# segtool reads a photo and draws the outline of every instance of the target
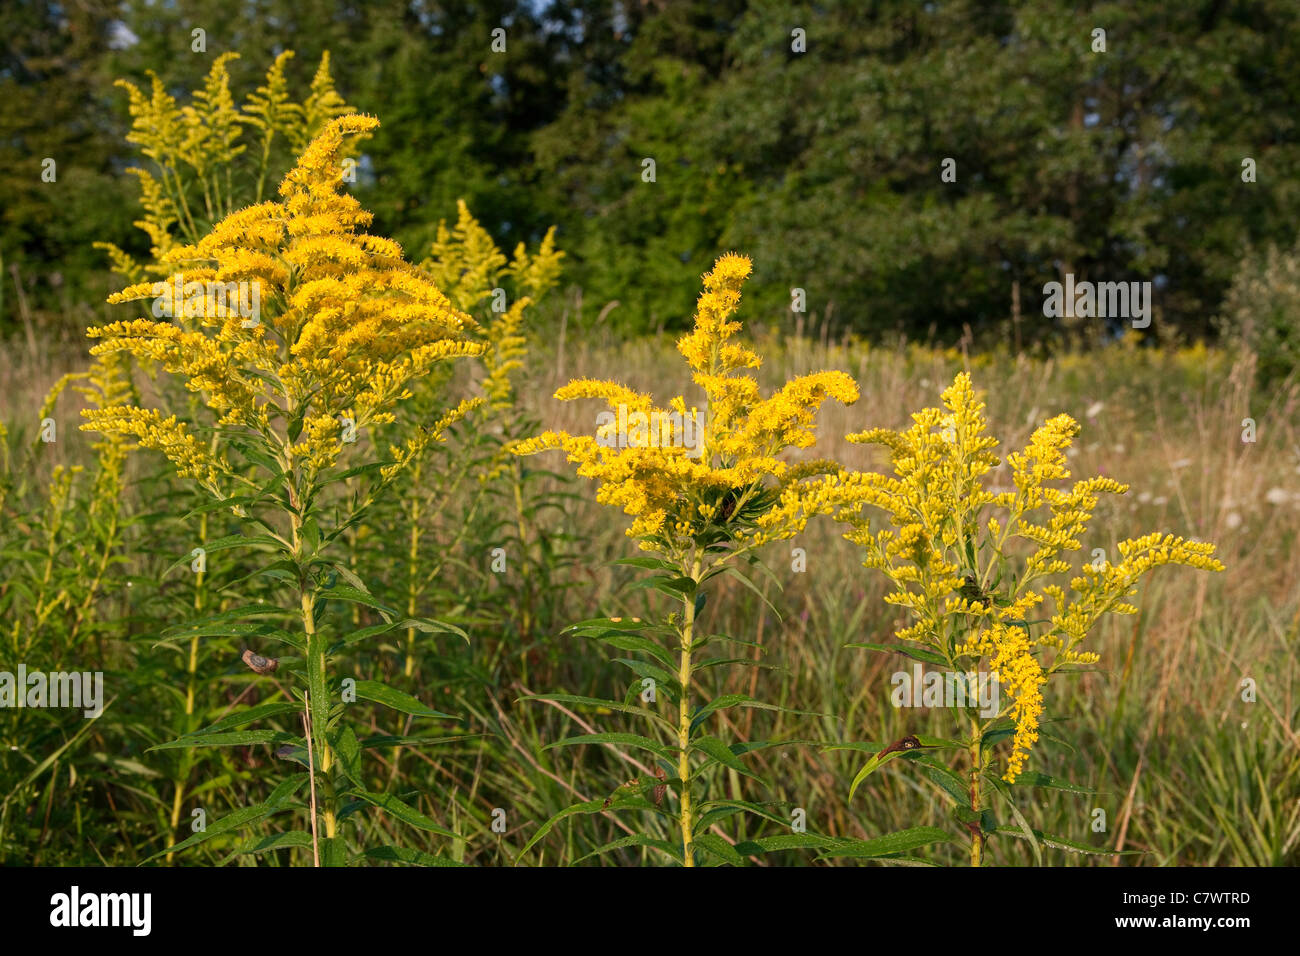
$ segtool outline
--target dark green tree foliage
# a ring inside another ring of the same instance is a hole
[[[1167,329],[1202,332],[1247,238],[1294,235],[1297,149],[1295,129],[1281,98],[1296,90],[1296,11],[1286,4],[1096,4],[1090,11],[1072,3],[895,2],[799,4],[758,0],[739,13],[702,3],[722,19],[690,34],[698,43],[665,42],[674,19],[692,19],[698,7],[676,3],[642,22],[624,54],[623,95],[596,116],[581,102],[538,137],[539,164],[555,170],[554,186],[584,219],[575,242],[583,285],[624,302],[623,321],[647,327],[688,313],[678,272],[699,272],[699,243],[747,249],[756,259],[752,295],[772,308],[788,308],[791,287],[806,289],[809,308],[857,330],[959,331],[963,323],[991,326],[1009,316],[1013,283],[1020,285],[1028,335],[1056,333],[1060,327],[1040,316],[1042,285],[1071,272],[1081,281],[1151,280],[1158,285]],[[634,163],[659,149],[657,185],[642,184]],[[1255,184],[1241,182],[1241,160],[1250,155],[1263,171]],[[945,158],[955,160],[955,183],[940,180]],[[1105,29],[1106,52],[1094,52],[1095,28]],[[795,28],[805,31],[806,53],[793,50]],[[720,50],[698,41],[716,36]]]
[[[121,131],[111,122],[101,55],[113,38],[110,2],[67,4],[16,0],[0,5],[0,221],[0,250],[5,294],[0,300],[0,332],[15,327],[18,297],[14,292],[14,281],[21,282],[27,302],[35,309],[67,310],[71,301],[100,298],[107,287],[102,281],[89,291],[84,285],[102,258],[90,245],[96,239],[120,239],[130,233],[129,189],[110,164]],[[48,169],[54,181],[42,179]]]
[[[1042,285],[1071,272],[1078,280],[1154,282],[1159,335],[1205,333],[1248,245],[1292,245],[1300,202],[1300,154],[1293,106],[1300,91],[1300,9],[1288,0],[1117,3],[835,0],[813,4],[782,0],[375,2],[175,0],[68,5],[22,2],[5,5],[0,53],[0,143],[7,176],[0,251],[44,282],[57,271],[79,289],[101,261],[89,240],[114,240],[138,252],[133,186],[120,172],[129,162],[124,99],[108,81],[154,69],[178,92],[195,88],[219,53],[235,49],[231,84],[240,91],[257,84],[276,52],[294,48],[293,82],[301,88],[326,48],[341,95],[385,122],[363,157],[357,191],[384,230],[417,254],[462,196],[507,248],[556,221],[589,319],[614,300],[609,322],[627,331],[677,327],[690,315],[695,281],[722,248],[743,248],[756,262],[747,295],[757,314],[790,321],[790,289],[805,289],[809,313],[838,330],[958,336],[965,325],[1001,336],[1018,286],[1025,339],[1059,340],[1062,324],[1042,317]],[[59,192],[40,182],[40,159],[61,154]],[[1094,323],[1065,323],[1094,338],[1107,330]],[[944,159],[954,160],[955,182],[941,180]],[[505,52],[492,49],[495,28],[505,29]],[[1256,182],[1241,181],[1246,158],[1254,161]],[[202,28],[207,50],[193,51],[193,30]]]
[[[640,330],[677,326],[690,317],[696,281],[717,256],[732,207],[746,188],[738,167],[728,161],[729,144],[721,150],[703,134],[707,112],[726,73],[727,45],[744,3],[684,2],[667,4],[630,4],[606,17],[589,8],[581,22],[583,48],[595,43],[602,56],[617,56],[618,70],[601,64],[572,73],[566,114],[534,136],[541,181],[554,198],[553,213],[567,226],[581,258],[579,281],[596,308],[615,299],[620,305],[611,319],[621,327]]]

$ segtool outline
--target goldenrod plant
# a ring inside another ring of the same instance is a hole
[[[480,483],[509,517],[488,531],[499,554],[513,561],[514,575],[495,575],[504,588],[510,588],[510,606],[516,611],[502,624],[517,643],[523,680],[528,678],[528,656],[538,635],[539,604],[551,600],[559,589],[553,575],[566,561],[562,540],[568,532],[553,533],[540,526],[539,512],[556,508],[557,502],[544,485],[553,477],[551,472],[528,468],[523,460],[509,453],[512,444],[535,431],[539,423],[518,411],[515,380],[525,371],[532,331],[527,327],[537,304],[557,285],[564,253],[555,247],[555,227],[549,228],[534,251],[520,241],[509,261],[462,201],[458,201],[457,222],[451,230],[441,221],[424,266],[439,283],[451,286],[450,297],[463,308],[475,314],[484,329],[484,377],[481,384],[492,420],[487,436],[494,448]]]
[[[241,108],[237,108],[230,88],[229,65],[239,54],[227,51],[214,59],[202,89],[193,91],[191,102],[181,106],[158,75],[149,71],[150,86],[147,92],[126,80],[116,81],[127,93],[132,126],[127,138],[150,163],[126,170],[139,181],[143,217],[134,224],[149,236],[152,261],[140,262],[112,243],[95,243],[108,254],[114,269],[134,284],[148,276],[171,275],[163,257],[179,243],[196,244],[217,222],[243,206],[262,201],[267,177],[288,165],[333,118],[353,112],[334,88],[328,51],[324,51],[304,101],[292,101],[286,69],[295,52],[288,49],[275,58],[262,86],[247,95]]]
[[[512,408],[515,397],[511,375],[523,367],[528,342],[523,329],[525,312],[539,301],[558,283],[563,253],[555,247],[555,227],[548,229],[535,251],[530,252],[523,242],[518,243],[511,259],[507,260],[489,233],[473,215],[464,200],[458,200],[456,224],[449,229],[445,220],[440,221],[428,256],[421,265],[455,305],[479,319],[488,348],[483,357],[487,373],[482,387],[494,409]]]
[[[97,606],[111,568],[116,561],[124,519],[121,498],[127,444],[117,436],[105,436],[92,447],[96,457],[89,476],[81,465],[53,467],[43,520],[43,550],[23,553],[34,562],[27,566],[33,573],[32,585],[22,591],[31,601],[31,616],[21,613],[22,603],[12,607],[7,622],[14,660],[22,660],[30,653],[55,614],[67,615],[67,630],[60,635],[64,646],[44,648],[53,655],[73,649],[86,631],[94,631]],[[56,403],[70,387],[95,409],[108,410],[126,405],[135,396],[123,356],[105,356],[96,360],[86,372],[63,375],[48,392],[36,416],[42,427],[25,449],[20,470],[12,469],[6,439],[4,476],[0,479],[0,509],[10,490],[20,491],[32,479],[42,449],[55,445],[57,436]],[[65,549],[76,553],[76,560],[66,569],[54,558]],[[76,534],[64,536],[65,527],[76,524]],[[43,434],[48,427],[54,434]]]
[[[467,598],[465,577],[478,576],[486,587],[479,607],[465,608],[490,636],[489,654],[518,653],[526,676],[531,643],[538,638],[538,604],[554,601],[564,587],[553,578],[566,559],[556,535],[538,525],[538,514],[556,504],[542,480],[550,475],[525,468],[523,461],[507,452],[511,443],[536,430],[536,423],[519,412],[515,381],[525,372],[531,338],[537,336],[535,308],[557,284],[564,253],[556,248],[554,227],[548,230],[533,250],[520,241],[509,259],[463,201],[459,200],[454,225],[440,220],[427,257],[420,265],[456,307],[474,316],[479,325],[475,337],[484,347],[481,376],[474,384],[486,401],[454,446],[436,449],[449,460],[429,471],[418,461],[403,481],[401,499],[410,544],[406,558],[409,599],[413,609],[449,562],[458,562],[459,583],[454,598],[463,604]],[[431,377],[420,383],[414,402],[437,402],[448,383]],[[429,518],[444,525],[433,560],[421,551]],[[499,556],[487,562],[466,560],[461,553],[467,537],[491,545],[483,554]],[[470,497],[464,511],[449,514],[445,503],[468,483]],[[411,677],[415,664],[413,640],[407,640],[406,673]]]
[[[699,674],[722,671],[736,662],[725,657],[702,658],[702,652],[723,642],[747,643],[701,626],[709,587],[726,574],[759,589],[737,566],[763,544],[793,536],[810,486],[801,479],[826,467],[822,462],[794,466],[778,457],[783,451],[813,446],[815,413],[828,397],[849,404],[859,397],[855,383],[842,371],[823,371],[793,379],[766,399],[748,370],[760,367],[760,356],[734,339],[742,325],[733,320],[751,264],[747,257],[727,253],[705,274],[692,331],[676,343],[705,399],[700,407],[680,395],[661,408],[649,396],[612,381],[574,380],[555,392],[559,400],[596,398],[609,404],[591,436],[548,431],[515,447],[516,455],[563,449],[580,476],[598,481],[597,502],[620,508],[633,519],[626,532],[647,555],[618,562],[653,572],[638,585],[666,593],[677,610],[657,620],[616,617],[589,619],[569,630],[637,656],[619,659],[636,677],[622,700],[606,700],[562,693],[532,695],[531,699],[602,708],[638,716],[646,720],[648,733],[596,732],[552,742],[550,747],[609,743],[649,752],[658,762],[657,772],[615,789],[609,796],[568,807],[540,826],[523,850],[531,848],[562,819],[577,813],[640,811],[672,821],[669,830],[637,832],[591,851],[589,857],[627,846],[650,848],[679,865],[742,864],[748,856],[818,842],[812,835],[791,833],[736,843],[726,838],[717,824],[741,811],[789,825],[771,806],[727,797],[711,789],[716,768],[755,777],[742,758],[770,742],[726,742],[712,733],[718,713],[734,706],[780,709],[740,693],[700,699]],[[668,787],[678,796],[675,809],[663,801]]]
[[[86,410],[84,428],[134,438],[139,446],[157,451],[212,499],[199,513],[225,513],[242,521],[242,532],[205,543],[205,557],[239,547],[264,553],[261,575],[292,595],[292,606],[243,605],[171,628],[163,637],[170,642],[235,632],[251,645],[242,660],[258,675],[288,674],[293,680],[278,696],[154,749],[269,744],[309,771],[286,779],[260,804],[240,809],[172,847],[172,852],[259,822],[294,806],[292,800],[305,783],[308,831],[292,827],[244,847],[249,852],[300,846],[319,864],[342,864],[362,853],[372,858],[430,862],[435,856],[409,847],[358,847],[343,833],[342,818],[368,803],[417,828],[449,838],[453,835],[395,795],[370,791],[360,758],[366,746],[346,717],[356,701],[374,701],[415,717],[445,718],[411,696],[339,666],[348,648],[400,627],[465,636],[459,628],[430,619],[407,620],[375,595],[332,546],[428,445],[480,402],[467,399],[435,420],[409,421],[406,440],[385,459],[366,438],[376,426],[395,422],[414,381],[441,363],[485,351],[468,337],[475,326],[391,240],[363,232],[371,217],[341,186],[345,146],[377,127],[376,119],[351,114],[326,122],[280,185],[280,198],[235,211],[196,243],[172,247],[161,258],[172,270],[160,296],[153,282],[136,283],[111,297],[112,303],[154,299],[154,316],[91,328],[95,355],[123,352],[160,366],[200,397],[217,418],[211,429],[198,429],[167,410],[128,405]],[[203,290],[226,283],[248,283],[260,291],[261,312],[250,317]],[[355,629],[338,605],[359,605],[382,617],[381,623]],[[302,719],[302,731],[238,729],[289,715]],[[273,657],[275,643],[297,656]]]
[[[1030,841],[1037,859],[1044,845],[1080,852],[1106,852],[1081,841],[1031,829],[1016,806],[1013,787],[1045,787],[1086,792],[1085,788],[1026,769],[1046,712],[1045,688],[1053,679],[1100,661],[1085,641],[1105,614],[1137,614],[1132,598],[1142,577],[1156,567],[1173,564],[1221,572],[1214,545],[1156,532],[1117,543],[1118,563],[1107,560],[1105,546],[1078,569],[1066,557],[1082,549],[1101,494],[1124,494],[1128,487],[1109,477],[1084,478],[1065,488],[1056,485],[1071,478],[1066,455],[1081,426],[1064,413],[1051,418],[1034,432],[1025,448],[1000,460],[968,372],[962,372],[942,394],[943,408],[931,407],[913,415],[913,424],[905,430],[874,429],[848,436],[851,442],[882,445],[889,453],[893,474],[845,472],[822,479],[813,504],[834,512],[850,529],[844,536],[865,550],[864,566],[884,573],[893,588],[885,602],[904,610],[911,623],[897,632],[895,643],[849,645],[905,655],[965,683],[946,702],[955,736],[943,739],[912,734],[889,746],[883,744],[852,781],[850,797],[877,768],[896,759],[910,761],[953,802],[952,818],[966,830],[972,866],[981,866],[986,842],[993,833]],[[938,828],[918,828],[898,848],[950,838]],[[1006,803],[1014,824],[1000,824],[991,805],[990,790]],[[999,467],[1007,468],[1013,489],[992,490],[988,478]],[[951,749],[963,753],[964,768],[949,767],[934,755]],[[1001,693],[981,700],[977,685],[991,676]],[[810,497],[802,492],[787,502],[792,509],[803,507]],[[827,853],[854,855],[847,845]]]
[[[138,182],[143,216],[134,224],[150,238],[150,257],[142,262],[111,243],[94,244],[106,252],[113,268],[129,284],[171,276],[174,267],[162,259],[180,243],[197,243],[216,221],[239,208],[261,201],[268,175],[285,170],[328,120],[351,111],[333,87],[328,50],[323,53],[305,99],[299,103],[291,99],[286,71],[295,53],[288,49],[275,58],[262,85],[246,95],[242,108],[236,109],[228,67],[239,55],[230,51],[215,57],[201,89],[194,90],[186,104],[179,101],[152,71],[147,93],[125,79],[116,83],[127,92],[132,127],[126,139],[138,148],[145,163],[127,170]],[[203,648],[197,636],[178,650],[185,664],[183,712],[174,733],[193,732],[203,705],[204,669],[211,673],[209,654],[226,655],[230,649],[210,639]],[[168,821],[173,832],[179,824],[188,779],[197,757],[187,749],[172,772],[174,789]],[[193,596],[188,608],[195,616],[206,612],[215,591],[210,573],[198,569],[193,576]],[[111,372],[129,383],[132,359],[126,352],[98,357],[91,375]],[[185,400],[187,418],[195,427],[211,425],[210,414],[193,392]],[[206,549],[211,515],[200,513],[196,547]],[[151,373],[153,364],[145,360],[142,369]],[[229,605],[228,595],[219,603]]]
[[[56,408],[65,391],[77,391],[93,408],[110,409],[127,403],[135,396],[120,356],[103,356],[85,372],[63,375],[46,394],[34,419],[40,424],[31,440],[21,444],[0,424],[0,579],[0,639],[6,671],[22,664],[33,670],[57,670],[75,665],[90,672],[104,669],[125,628],[114,608],[125,589],[124,536],[136,518],[123,500],[126,443],[117,436],[106,436],[92,445],[89,464],[46,463],[67,443]],[[0,736],[0,750],[18,754],[32,740],[62,739],[65,747],[82,739],[112,701],[100,701],[101,713],[89,722],[49,709],[24,709],[9,713]],[[9,778],[0,807],[0,834],[24,830],[20,811],[42,795],[37,783],[50,765],[32,760],[19,779]],[[74,761],[64,756],[72,781],[77,779]]]

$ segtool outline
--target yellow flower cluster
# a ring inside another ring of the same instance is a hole
[[[956,650],[955,657],[988,658],[989,670],[998,675],[1001,689],[1006,691],[1012,698],[1009,715],[1016,725],[1004,779],[1011,783],[1023,771],[1029,751],[1038,738],[1039,721],[1044,710],[1042,688],[1048,678],[1033,651],[1033,644],[1028,629],[1018,624],[1009,624],[996,618],[988,628],[980,629]]]
[[[164,418],[159,410],[125,406],[116,406],[104,409],[88,410],[83,413],[91,422],[82,429],[90,428],[109,434],[135,436],[139,447],[159,451],[173,463],[181,477],[191,477],[215,496],[221,497],[220,480],[229,474],[230,466],[224,459],[213,454],[189,432],[186,423],[178,421],[175,415]]]
[[[165,283],[138,283],[109,298],[114,303],[154,298],[154,314],[170,314],[171,320],[144,318],[93,328],[87,334],[100,340],[91,353],[98,355],[124,351],[176,374],[218,414],[218,426],[240,426],[285,456],[287,464],[298,458],[313,470],[331,466],[341,450],[341,425],[357,430],[393,420],[392,408],[409,395],[407,385],[441,360],[481,354],[485,346],[466,340],[474,319],[454,308],[424,272],[405,261],[396,242],[363,233],[371,218],[353,197],[340,191],[344,139],[365,135],[378,124],[374,118],[352,115],[331,120],[305,150],[280,187],[281,201],[260,203],[230,214],[196,244],[174,247],[163,258],[173,271]],[[138,435],[142,445],[162,449],[189,473],[215,481],[218,465],[198,459],[180,422],[141,410],[115,408],[86,411],[87,428]]]
[[[833,511],[851,528],[844,536],[866,549],[865,566],[881,570],[895,585],[885,601],[909,610],[914,622],[897,633],[900,639],[920,642],[945,657],[957,672],[985,658],[1013,700],[1004,709],[1017,728],[1004,778],[1012,782],[1023,769],[1043,712],[1042,686],[1061,666],[1096,662],[1097,655],[1076,649],[1104,612],[1133,613],[1123,599],[1134,593],[1139,577],[1158,565],[1179,564],[1209,570],[1223,570],[1213,556],[1214,546],[1156,534],[1120,544],[1121,564],[1098,569],[1088,564],[1071,582],[1072,598],[1054,583],[1031,588],[1035,581],[1071,571],[1062,553],[1081,550],[1080,538],[1091,521],[1099,493],[1125,493],[1127,487],[1105,477],[1084,478],[1065,490],[1049,483],[1070,479],[1065,454],[1080,428],[1068,415],[1055,416],[1035,431],[1025,449],[1006,456],[1015,490],[994,494],[984,487],[983,477],[1002,464],[994,453],[997,441],[985,435],[987,420],[967,374],[962,372],[942,396],[944,408],[929,408],[913,415],[913,426],[901,432],[879,429],[849,436],[851,441],[877,443],[889,449],[893,475],[833,473],[799,501],[782,501],[780,507],[803,518],[814,510]],[[1047,597],[1056,605],[1048,627],[1035,634],[1029,612]],[[1033,548],[1017,569],[1009,543],[1015,537]],[[876,529],[863,505],[886,511],[892,527]],[[986,514],[991,508],[1007,512],[1002,518]]]
[[[457,202],[457,222],[450,230],[444,220],[439,222],[429,256],[422,264],[423,268],[459,309],[470,312],[485,298],[490,296],[507,264],[507,259],[497,247],[493,239],[472,214],[463,199]]]
[[[556,399],[596,398],[605,401],[611,410],[592,436],[548,431],[515,447],[517,455],[563,448],[582,476],[599,481],[598,501],[620,507],[635,519],[627,531],[643,548],[676,558],[697,546],[728,540],[740,549],[794,534],[797,522],[760,521],[772,508],[774,484],[796,500],[808,469],[796,471],[777,457],[784,449],[812,446],[815,412],[828,397],[849,404],[859,397],[855,382],[843,372],[825,371],[793,379],[768,398],[762,398],[756,380],[742,371],[759,367],[761,360],[752,350],[731,340],[742,326],[731,318],[739,307],[741,286],[752,270],[749,258],[727,253],[704,278],[693,329],[677,343],[705,397],[702,408],[679,396],[658,408],[651,397],[610,381],[576,380],[556,391]]]
[[[154,171],[134,167],[126,171],[139,179],[144,218],[133,223],[150,237],[152,262],[141,264],[112,243],[94,244],[107,252],[114,270],[136,283],[146,275],[169,275],[172,269],[163,259],[176,246],[178,233],[195,243],[210,225],[237,208],[235,191],[244,174],[234,175],[238,159],[250,157],[244,131],[247,127],[255,133],[256,201],[260,202],[276,136],[283,138],[296,154],[334,118],[353,112],[335,90],[330,72],[328,51],[323,54],[304,103],[292,102],[284,70],[294,51],[284,51],[274,61],[263,85],[247,96],[241,109],[236,107],[230,88],[229,63],[239,56],[230,51],[215,58],[201,89],[194,91],[191,104],[180,105],[158,76],[151,71],[148,92],[123,79],[116,84],[126,90],[132,127],[127,137],[154,166]]]
[[[522,368],[528,342],[523,330],[525,311],[550,290],[558,280],[562,252],[555,249],[555,228],[549,228],[536,253],[530,253],[521,241],[509,263],[492,238],[471,213],[465,202],[459,199],[457,223],[449,230],[445,221],[439,223],[429,256],[421,265],[457,308],[473,313],[486,299],[492,299],[492,309],[479,313],[485,324],[486,350],[482,359],[487,373],[482,387],[494,410],[509,408],[515,400],[511,374]],[[519,295],[502,308],[500,282],[510,276]]]

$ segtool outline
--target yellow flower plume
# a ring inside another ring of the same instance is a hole
[[[808,470],[795,471],[777,455],[789,448],[806,448],[814,443],[814,415],[828,397],[851,405],[858,397],[857,385],[842,371],[823,371],[792,380],[768,398],[761,398],[757,381],[743,371],[758,368],[762,360],[753,350],[732,340],[742,325],[732,318],[740,304],[741,288],[752,268],[749,258],[731,253],[722,256],[704,277],[693,329],[676,343],[705,397],[700,406],[679,395],[660,408],[650,396],[611,381],[575,380],[556,391],[556,399],[598,398],[608,405],[591,436],[548,431],[515,447],[516,454],[531,454],[550,449],[564,450],[580,475],[598,481],[597,501],[620,507],[634,519],[626,534],[640,540],[642,548],[676,558],[697,546],[727,541],[738,550],[795,534],[800,527],[796,521],[757,523],[771,509],[777,490],[784,484],[787,495],[796,495]]]
[[[331,466],[342,449],[344,424],[355,430],[393,420],[393,408],[410,394],[406,387],[438,362],[481,353],[486,347],[465,338],[477,323],[452,305],[425,272],[405,260],[397,243],[364,232],[372,217],[341,187],[345,144],[371,132],[379,121],[362,115],[348,115],[328,121],[280,185],[281,201],[260,203],[231,213],[195,244],[171,248],[163,258],[172,271],[164,282],[139,282],[110,297],[110,303],[153,299],[152,316],[90,329],[96,355],[125,351],[179,376],[218,415],[217,426],[236,426],[258,435],[267,446],[317,469]],[[193,439],[175,418],[131,407],[85,411],[86,428],[138,436],[143,446],[161,449],[188,473],[214,483],[222,470],[219,462],[203,460],[192,447]]]

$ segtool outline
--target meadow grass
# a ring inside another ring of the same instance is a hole
[[[759,332],[764,388],[824,367],[845,370],[860,384],[860,401],[821,410],[815,454],[863,470],[885,467],[879,454],[842,437],[873,426],[900,428],[968,366],[1003,451],[1022,446],[1042,419],[1067,411],[1084,426],[1069,459],[1075,475],[1101,474],[1132,484],[1132,492],[1102,502],[1090,533],[1111,543],[1141,528],[1217,542],[1224,574],[1158,572],[1141,588],[1138,616],[1103,622],[1090,645],[1100,663],[1048,689],[1051,715],[1030,768],[1093,788],[1095,795],[1025,786],[1018,804],[1028,826],[1127,856],[1042,850],[1044,864],[1064,865],[1287,865],[1300,860],[1300,796],[1296,643],[1300,636],[1300,388],[1253,394],[1249,363],[1203,347],[1174,352],[1119,347],[1046,359],[819,340]],[[652,614],[645,591],[626,589],[634,570],[610,565],[629,553],[623,516],[596,505],[588,491],[530,458],[526,473],[542,502],[519,537],[528,557],[513,576],[487,570],[511,513],[503,499],[472,503],[472,483],[446,496],[424,521],[445,569],[422,611],[466,628],[470,644],[409,643],[396,633],[358,652],[355,667],[402,686],[432,707],[463,718],[425,741],[373,750],[372,777],[463,839],[404,834],[404,844],[475,865],[568,864],[632,832],[636,821],[611,814],[578,815],[521,854],[541,823],[576,802],[603,798],[654,767],[614,745],[546,749],[557,740],[583,733],[636,730],[624,716],[556,702],[520,702],[537,693],[622,698],[630,677],[584,639],[562,633],[566,624],[589,617]],[[41,630],[46,667],[103,667],[111,706],[89,722],[53,710],[0,713],[0,859],[7,863],[139,863],[186,835],[191,805],[215,819],[266,798],[277,757],[266,747],[226,748],[190,760],[147,749],[193,727],[184,705],[189,689],[206,723],[263,697],[266,683],[239,663],[240,640],[218,636],[195,648],[158,645],[160,631],[193,611],[194,582],[169,567],[188,551],[190,531],[178,520],[196,502],[151,456],[132,456],[123,504],[128,515],[109,586],[94,592],[95,620],[68,643],[57,626]],[[729,769],[715,783],[729,798],[770,801],[806,809],[810,831],[864,840],[907,827],[944,824],[947,811],[936,785],[892,762],[870,777],[849,802],[848,787],[864,755],[906,734],[949,735],[942,711],[895,709],[889,703],[889,673],[911,666],[907,659],[843,647],[852,642],[888,643],[904,621],[881,599],[886,589],[830,521],[815,521],[794,540],[771,545],[762,557],[781,585],[757,579],[779,616],[737,583],[722,583],[704,613],[707,627],[755,643],[745,654],[757,664],[701,676],[709,693],[740,692],[800,712],[726,711],[718,735],[737,740],[782,739],[788,744],[749,755],[749,766],[774,784],[770,793]],[[671,335],[622,342],[598,327],[536,346],[516,393],[519,415],[577,434],[594,430],[594,410],[551,400],[553,390],[569,378],[616,376],[634,389],[650,392],[679,377]],[[48,471],[54,464],[93,466],[90,439],[65,426],[56,445],[37,446],[32,471],[5,503],[6,561],[39,542]],[[35,410],[57,377],[84,364],[73,345],[30,360],[18,355],[1,370],[11,448],[33,440]],[[407,594],[402,543],[379,534],[355,543],[375,594],[397,601]],[[986,845],[989,864],[1034,864],[1033,846],[999,833]],[[222,862],[244,841],[232,835],[213,838],[176,859],[187,864]],[[83,528],[72,522],[53,537],[47,565],[73,560]],[[356,733],[400,737],[417,724],[374,713]],[[939,844],[912,855],[944,864],[962,863],[962,848]],[[368,843],[398,843],[393,820],[366,821]],[[73,563],[57,581],[75,605],[84,576]],[[270,865],[303,861],[286,849],[236,859]],[[767,864],[808,865],[815,855],[796,850],[764,856]],[[59,422],[76,422],[78,395],[65,391],[55,411]],[[236,581],[250,570],[236,560],[213,575],[213,588]],[[644,849],[614,850],[603,862],[656,862]],[[741,818],[717,832],[732,842],[755,835]],[[448,443],[449,457],[476,439],[462,427]],[[16,576],[5,574],[0,603],[13,607]],[[791,570],[792,547],[806,550],[806,572]],[[1242,442],[1242,420],[1257,422],[1258,441]],[[1243,677],[1257,684],[1257,701],[1242,701]],[[521,630],[518,610],[525,599],[534,618]]]

